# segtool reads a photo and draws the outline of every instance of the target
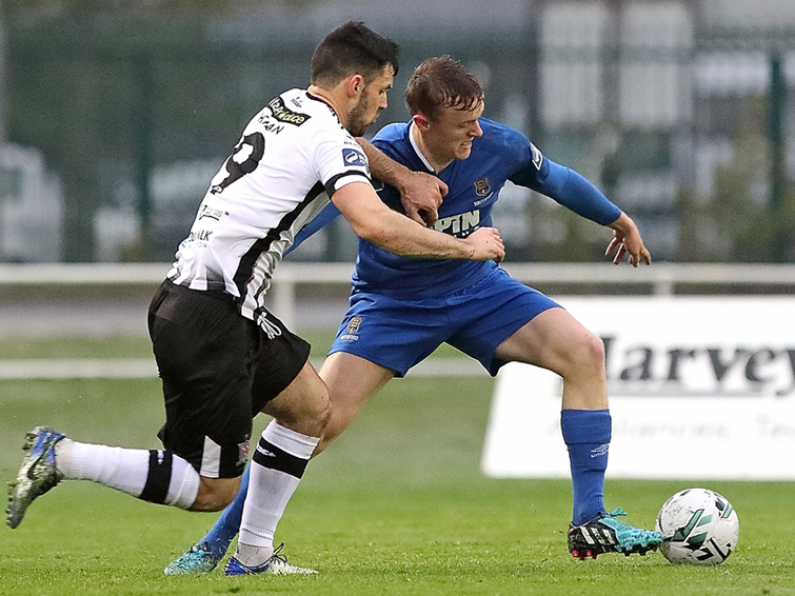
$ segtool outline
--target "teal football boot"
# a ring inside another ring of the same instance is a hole
[[[617,509],[612,512],[603,514],[581,525],[571,524],[568,531],[568,548],[573,557],[583,560],[590,558],[596,559],[599,554],[612,553],[622,553],[628,556],[632,554],[644,555],[648,552],[656,550],[663,541],[661,533],[639,529],[617,520],[616,517],[627,515],[621,509]]]
[[[210,551],[208,543],[199,543],[192,546],[191,548],[169,564],[164,570],[164,575],[200,575],[209,573],[215,569],[222,558]]]

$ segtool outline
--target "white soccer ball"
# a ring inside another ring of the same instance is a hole
[[[727,499],[713,491],[700,488],[691,488],[676,493],[663,504],[656,521],[656,529],[663,537],[661,551],[672,564],[718,565],[728,557],[737,545],[739,533],[739,523],[737,513]]]

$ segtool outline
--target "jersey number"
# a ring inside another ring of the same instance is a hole
[[[223,181],[218,184],[213,186],[211,190],[212,194],[220,194],[225,188],[245,175],[253,172],[258,165],[264,154],[265,144],[265,139],[263,135],[257,132],[244,136],[242,140],[235,146],[233,155],[228,158],[225,164],[228,175]],[[249,157],[244,158],[247,152]]]

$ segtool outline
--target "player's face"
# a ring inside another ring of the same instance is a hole
[[[463,110],[452,107],[443,107],[434,120],[428,122],[428,131],[422,135],[427,143],[433,146],[436,153],[450,160],[460,160],[467,159],[471,153],[473,140],[478,137],[482,136],[483,132],[478,121],[484,110],[484,102],[482,101],[470,110]]]
[[[371,125],[375,123],[379,116],[381,111],[388,106],[387,93],[392,86],[394,78],[394,72],[392,67],[388,65],[382,74],[364,86],[358,102],[349,114],[347,130],[354,136],[363,136]]]

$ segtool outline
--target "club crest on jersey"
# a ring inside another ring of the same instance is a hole
[[[344,163],[347,165],[358,166],[362,166],[366,167],[368,163],[364,154],[359,151],[355,149],[343,149],[342,154]]]
[[[346,333],[340,337],[340,341],[355,341],[359,339],[359,337],[357,334],[360,328],[363,319],[359,316],[353,316],[349,321],[346,329]]]
[[[490,191],[489,183],[486,177],[481,177],[474,181],[475,191],[478,197],[484,197],[488,195]]]
[[[539,150],[531,143],[531,159],[532,163],[536,169],[540,171],[541,167],[543,163],[543,156]]]
[[[281,97],[275,97],[268,105],[272,113],[272,117],[278,121],[299,126],[303,124],[312,117],[309,115],[295,112],[286,107]]]

